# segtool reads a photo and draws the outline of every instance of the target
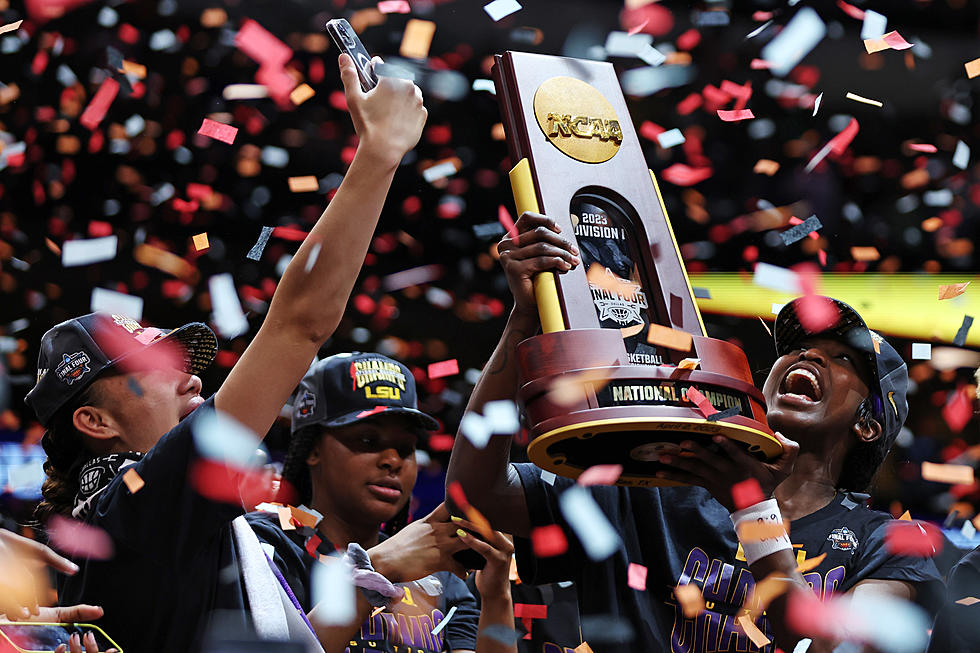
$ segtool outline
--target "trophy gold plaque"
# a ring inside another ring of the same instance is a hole
[[[612,64],[516,52],[496,56],[493,75],[512,161],[516,163],[510,174],[518,214],[531,210],[554,218],[566,234],[575,234],[583,265],[563,274],[540,273],[533,283],[543,332],[517,345],[521,384],[518,395],[532,439],[527,451],[530,459],[542,468],[573,479],[593,464],[622,464],[621,486],[675,485],[654,475],[665,468],[658,457],[680,453],[679,443],[691,440],[713,449],[712,437],[718,433],[738,443],[761,460],[775,458],[783,450],[766,423],[764,397],[753,384],[745,352],[729,342],[708,338],[653,173],[648,170]],[[719,413],[699,409],[687,395],[693,386]]]

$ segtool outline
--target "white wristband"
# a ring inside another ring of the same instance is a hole
[[[773,498],[758,503],[731,514],[731,519],[738,535],[741,524],[754,522],[762,524],[783,524],[777,501]],[[740,541],[748,564],[751,565],[760,559],[781,550],[792,549],[792,544],[788,536],[784,532],[781,536],[762,539],[754,539],[746,541]]]

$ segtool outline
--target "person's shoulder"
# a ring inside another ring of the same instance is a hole
[[[245,519],[253,531],[260,540],[271,544],[284,543],[295,544],[285,531],[283,530],[279,520],[278,514],[263,510],[256,510],[245,514]]]

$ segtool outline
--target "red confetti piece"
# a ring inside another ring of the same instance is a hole
[[[428,378],[433,379],[454,375],[459,373],[458,361],[454,359],[428,364]]]
[[[458,481],[453,481],[447,488],[448,495],[452,502],[461,509],[464,510],[470,506],[461,485]]]
[[[693,386],[687,389],[686,394],[687,399],[693,402],[704,416],[707,417],[718,412],[704,395]]]
[[[676,40],[676,45],[679,50],[688,51],[696,47],[701,42],[701,34],[697,30],[692,28],[679,35]]]
[[[291,227],[279,226],[281,227],[275,227],[272,233],[272,236],[286,240],[300,242],[306,239],[309,234],[309,232]]]
[[[543,619],[547,619],[547,605],[515,603],[514,606],[514,616],[518,618]]]
[[[313,534],[306,542],[304,547],[307,552],[310,556],[314,558],[319,558],[317,549],[322,542],[322,540],[317,534]]]
[[[933,557],[942,551],[943,545],[943,536],[941,530],[931,523],[918,521],[896,521],[888,524],[885,536],[885,542],[886,548],[891,554],[918,557]]]
[[[646,591],[647,574],[649,572],[645,566],[634,563],[630,563],[628,567],[628,585],[632,588],[641,591]]]
[[[837,0],[837,6],[849,16],[854,19],[863,21],[865,16],[865,11],[853,5],[847,3],[842,0]]]
[[[679,103],[676,105],[676,110],[679,115],[687,115],[693,112],[703,104],[703,99],[699,93],[692,93]]]
[[[502,204],[498,208],[498,220],[505,229],[512,240],[517,244],[519,240],[519,235],[516,229],[514,222],[506,208]]]
[[[953,433],[960,433],[973,417],[973,401],[969,394],[964,387],[954,391],[953,395],[943,408],[942,413],[943,418]]]
[[[682,163],[675,163],[660,172],[660,176],[666,181],[679,186],[692,186],[709,178],[713,175],[713,169],[710,167],[703,167],[695,168]]]
[[[722,119],[725,122],[738,122],[742,120],[752,120],[755,116],[750,109],[740,109],[737,111],[725,111],[719,108],[718,113],[718,117]]]
[[[209,460],[199,460],[194,463],[189,471],[189,480],[191,485],[200,495],[217,502],[244,505],[250,509],[264,501],[276,501],[276,494],[272,482],[272,476],[262,470],[242,470]]]
[[[112,538],[102,529],[56,514],[48,522],[48,534],[52,545],[57,549],[77,558],[100,560],[107,560],[112,558],[114,554],[114,549]]]
[[[603,485],[614,485],[621,475],[623,470],[623,466],[619,464],[604,464],[590,467],[583,472],[577,479],[577,483],[582,486]]]
[[[814,334],[826,331],[836,323],[839,317],[839,311],[834,303],[829,298],[813,294],[808,294],[800,299],[797,312],[800,323],[808,333]]]
[[[908,43],[896,30],[883,35],[882,39],[891,49],[898,50],[904,50],[913,47],[913,44]]]
[[[105,79],[80,117],[79,122],[90,130],[94,130],[101,122],[104,118],[110,106],[116,97],[120,87],[119,83],[110,77]]]
[[[859,128],[858,122],[855,118],[851,118],[849,124],[838,134],[829,141],[828,145],[833,152],[839,156],[843,154],[858,132]]]
[[[640,135],[645,138],[652,141],[656,141],[658,136],[666,130],[664,128],[650,121],[646,120],[641,124],[640,131]]]
[[[252,59],[262,64],[277,66],[282,66],[292,58],[292,50],[285,44],[255,21],[251,19],[246,19],[235,37],[235,45]]]
[[[627,31],[628,35],[632,36],[637,34],[641,32],[645,26],[649,23],[649,18],[643,21],[643,22],[632,27]]]
[[[205,118],[200,129],[197,133],[223,142],[229,144],[233,144],[238,132],[236,127]]]
[[[927,153],[933,153],[937,152],[937,146],[930,144],[909,144],[908,148],[913,151]]]
[[[375,408],[368,410],[362,411],[357,414],[357,419],[362,419],[369,416],[378,414],[387,410],[388,406],[376,406]]]
[[[407,0],[382,0],[377,5],[378,9],[382,14],[401,13],[411,13],[411,8]]]
[[[541,557],[552,557],[560,555],[566,552],[568,548],[568,542],[560,526],[556,524],[552,524],[533,528],[531,532],[531,540],[533,549],[536,556]]]
[[[754,478],[750,478],[743,481],[736,483],[731,486],[731,493],[734,505],[737,511],[756,504],[762,502],[765,498],[758,480]]]
[[[429,436],[428,443],[428,449],[435,452],[443,452],[452,450],[454,442],[454,437],[449,434],[433,434]]]

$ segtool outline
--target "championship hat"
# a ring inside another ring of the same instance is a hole
[[[312,423],[328,427],[342,426],[383,414],[403,415],[429,430],[437,430],[440,426],[434,418],[418,410],[415,381],[409,369],[401,363],[380,354],[355,352],[334,355],[315,363],[303,378],[295,397],[293,407],[292,432]]]
[[[42,425],[46,426],[54,415],[91,385],[102,373],[128,359],[134,362],[139,355],[156,353],[166,343],[178,345],[176,353],[186,372],[197,375],[211,364],[217,351],[217,339],[209,327],[201,322],[190,323],[175,329],[168,330],[142,326],[135,320],[126,316],[93,313],[59,323],[45,333],[41,340],[36,385],[26,396],[25,401],[35,412]]]
[[[812,337],[828,337],[843,342],[863,354],[869,362],[871,377],[869,386],[875,399],[875,418],[881,420],[884,436],[891,443],[901,430],[908,413],[907,393],[908,375],[906,363],[892,346],[879,334],[869,329],[863,319],[852,307],[841,301],[831,298],[815,296],[798,298],[783,306],[777,316],[773,330],[777,355],[781,356],[791,352],[800,341]],[[831,302],[837,313],[836,320],[812,333],[800,322],[799,313],[806,310],[807,301]]]

